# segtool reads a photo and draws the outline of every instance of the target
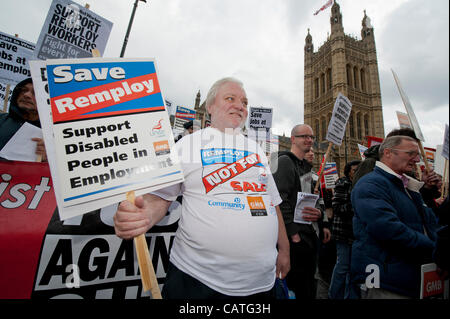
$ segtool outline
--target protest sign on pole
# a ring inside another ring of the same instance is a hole
[[[75,2],[68,0],[53,0],[44,23],[36,45],[34,56],[38,59],[45,60],[45,59],[84,58],[92,57],[93,50],[98,50],[101,56],[103,55],[113,24],[109,21]]]
[[[32,43],[22,39],[0,32],[0,48],[1,52],[0,57],[0,81],[3,83],[13,83],[15,84],[31,76],[30,69],[27,62],[32,58],[35,45]]]
[[[336,145],[341,146],[342,142],[345,132],[347,122],[351,113],[352,105],[349,99],[340,93],[339,94],[334,105],[332,116],[329,123],[326,138],[326,140]]]
[[[337,170],[336,163],[334,162],[326,162],[324,168],[323,173],[323,177],[322,181],[327,189],[334,189],[335,187],[335,183],[338,179],[339,178]]]
[[[262,108],[250,107],[249,112],[249,131],[252,130],[258,131],[259,130],[265,131],[268,134],[272,126],[272,121],[273,113],[272,108]]]
[[[442,151],[441,155],[446,159],[449,160],[449,125],[447,124],[446,123],[444,135],[444,139]]]
[[[368,148],[370,148],[372,146],[378,145],[382,143],[384,139],[382,138],[377,137],[373,136],[366,136],[368,141]]]
[[[44,136],[53,179],[59,186],[55,192],[61,220],[86,213],[81,207],[99,208],[121,201],[140,192],[141,194],[180,182],[183,178],[177,155],[170,151],[173,142],[168,115],[165,109],[162,95],[156,73],[156,65],[152,59],[79,59],[77,60],[47,60],[47,71],[50,102],[50,108],[42,84],[35,87],[41,92],[37,94],[39,114],[45,118],[42,122],[50,124]],[[145,268],[151,263],[143,250],[143,245],[135,245],[139,256],[143,256],[139,261],[144,289],[153,289],[154,273],[149,269],[150,277],[146,276]],[[32,61],[32,75],[41,83],[42,72],[38,73],[39,63],[35,67]],[[157,290],[153,298],[161,298]]]
[[[365,158],[364,152],[369,148],[360,144],[356,144],[358,145],[359,152],[362,160],[366,159]]]
[[[184,131],[184,123],[191,121],[195,119],[196,111],[185,107],[179,106],[177,106],[176,109],[174,123],[173,132],[175,136],[176,136],[183,133]]]
[[[421,142],[425,141],[421,130],[415,114],[411,105],[410,101],[408,97],[404,91],[399,79],[396,73],[391,69],[395,81],[400,94],[408,115],[411,124],[416,136],[419,140],[418,145],[419,143],[419,149],[421,153],[425,166],[427,173],[431,169],[427,160],[426,161],[426,156],[425,151]]]
[[[401,128],[408,128],[412,129],[412,126],[408,116],[408,114],[402,112],[396,111],[397,116],[400,127]]]
[[[443,182],[441,188],[441,199],[446,197],[448,190],[449,184],[448,186],[449,180],[449,170],[448,166],[449,160],[449,126],[447,123],[445,127],[444,138],[444,142],[443,142],[441,155],[445,158],[444,165]]]
[[[39,92],[38,109],[41,118],[48,125],[43,125],[44,136],[54,183],[58,186],[57,202],[62,220],[83,213],[75,207],[88,203],[90,210],[124,200],[126,192],[135,190],[137,195],[147,192],[149,188],[157,189],[168,183],[180,182],[182,178],[177,156],[170,151],[173,141],[169,121],[160,90],[154,61],[147,59],[132,60],[126,59],[93,59],[75,60],[47,60],[48,86],[50,90],[51,112],[44,92]],[[39,82],[41,74],[32,68],[33,77]]]
[[[325,164],[334,143],[339,146],[343,143],[342,142],[346,129],[346,126],[351,113],[352,104],[348,98],[341,93],[339,93],[336,99],[333,110],[332,116],[329,123],[326,138],[329,142],[327,150],[324,156],[324,160]],[[319,175],[319,180],[321,180],[325,169],[321,169]],[[314,191],[316,192],[318,191],[319,183],[316,183]]]
[[[0,105],[2,106],[3,112],[7,112],[7,107],[9,103],[11,89],[19,82],[31,76],[30,70],[28,62],[33,56],[33,52],[35,47],[34,43],[30,42],[8,34],[0,32]]]

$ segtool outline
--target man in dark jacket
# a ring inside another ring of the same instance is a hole
[[[420,265],[431,262],[436,239],[437,221],[432,210],[424,205],[419,189],[423,184],[405,174],[411,172],[419,160],[419,153],[418,144],[415,139],[405,136],[392,136],[384,140],[379,149],[380,159],[372,172],[364,176],[356,185],[352,192],[351,199],[354,210],[353,227],[355,239],[352,248],[351,275],[353,283],[362,285],[361,298],[383,299],[418,298],[420,293]]]
[[[435,201],[440,195],[440,188],[442,184],[442,178],[432,170],[428,172],[422,172],[421,177],[421,181],[424,182],[424,186],[420,190],[420,192],[426,205],[431,208],[436,212],[438,206]],[[376,161],[379,161],[379,150],[380,144],[371,147],[364,152],[365,160],[361,162],[356,170],[352,181],[353,187],[354,187],[360,178],[373,171]],[[387,138],[393,136],[408,136],[414,139],[418,142],[418,140],[413,129],[407,128],[393,129],[386,137]],[[410,177],[416,177],[415,170],[407,173]]]
[[[294,213],[297,201],[297,194],[302,191],[309,193],[313,193],[313,187],[311,171],[312,165],[305,159],[305,155],[311,148],[315,138],[311,127],[307,125],[296,125],[291,132],[291,152],[280,152],[278,155],[278,166],[272,164],[276,162],[274,158],[270,161],[274,179],[281,197],[283,201],[280,205],[290,244],[291,269],[286,278],[288,288],[294,292],[297,299],[315,299],[315,280],[314,276],[316,269],[318,245],[319,241],[317,221],[321,218],[321,211],[315,208],[319,206],[318,202],[315,207],[307,207],[303,211],[303,217],[305,221],[313,222],[310,224],[294,223]]]
[[[9,112],[0,114],[0,150],[4,147],[11,138],[20,128],[25,122],[27,122],[40,128],[41,127],[37,107],[32,80],[31,78],[27,78],[16,85],[12,93]],[[46,161],[46,153],[43,139],[39,138],[32,138],[33,141],[37,142],[36,154],[41,156],[43,161]]]
[[[353,210],[351,202],[352,180],[355,171],[360,161],[355,160],[350,162],[345,165],[344,172],[345,176],[336,181],[332,203],[333,214],[332,235],[336,243],[337,260],[333,272],[329,292],[329,299],[355,299],[359,294],[353,294],[354,288],[350,284],[351,247],[354,239],[352,226]]]

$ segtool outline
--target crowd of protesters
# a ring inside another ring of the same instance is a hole
[[[170,257],[170,263],[163,291],[164,298],[273,298],[278,295],[274,278],[286,279],[287,288],[299,299],[305,300],[318,298],[341,299],[399,299],[418,298],[420,293],[421,265],[434,262],[443,278],[448,278],[449,264],[449,199],[441,197],[442,178],[432,170],[417,171],[420,156],[418,139],[410,128],[391,131],[381,144],[369,148],[365,153],[365,161],[351,161],[345,165],[344,176],[337,180],[333,192],[325,189],[316,191],[317,176],[312,170],[314,135],[312,128],[307,124],[296,125],[291,132],[291,150],[274,154],[269,163],[260,147],[242,135],[241,129],[248,115],[246,94],[241,82],[232,78],[218,80],[211,88],[206,99],[206,106],[211,117],[211,127],[192,134],[192,121],[184,126],[188,132],[176,138],[176,151],[182,159],[190,158],[182,155],[194,151],[228,149],[233,147],[257,154],[259,163],[235,180],[245,183],[249,180],[255,185],[263,185],[257,205],[265,208],[244,218],[221,212],[221,202],[250,203],[247,194],[231,189],[225,182],[209,194],[204,194],[202,179],[205,170],[216,169],[217,162],[182,162],[185,182],[137,198],[134,204],[126,201],[121,203],[114,217],[115,232],[120,238],[129,239],[146,232],[164,217],[172,200],[183,194],[183,212]],[[19,83],[13,93],[9,113],[0,117],[1,129],[0,146],[4,145],[25,121],[40,126],[31,78]],[[303,222],[294,221],[299,192],[316,194],[320,197],[315,207],[305,207],[302,212]],[[377,268],[375,284],[367,285],[368,266]],[[42,139],[34,139],[37,143],[36,152],[46,160],[45,148]],[[236,165],[235,158],[229,158],[231,165]],[[231,145],[228,137],[233,137]]]

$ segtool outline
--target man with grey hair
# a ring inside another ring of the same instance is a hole
[[[418,144],[415,139],[405,136],[392,136],[385,139],[379,148],[380,158],[373,171],[360,179],[353,190],[351,196],[352,204],[354,209],[353,228],[355,239],[352,248],[351,275],[354,284],[361,284],[361,297],[371,299],[395,299],[418,298],[420,293],[421,264],[432,262],[432,255],[436,239],[437,221],[431,209],[425,206],[418,189],[424,184],[406,175],[412,171],[419,160],[419,154]]]
[[[182,212],[170,255],[170,259],[162,296],[169,299],[192,299],[246,297],[269,299],[275,296],[275,277],[284,278],[290,269],[289,245],[279,205],[281,200],[268,166],[268,161],[259,145],[243,136],[240,129],[246,120],[248,113],[247,107],[248,101],[241,82],[233,78],[226,78],[215,82],[207,96],[207,110],[211,117],[211,126],[183,137],[175,145],[184,174],[184,182],[136,198],[135,203],[121,202],[114,217],[115,232],[120,238],[130,239],[146,232],[164,217],[170,204],[182,193],[183,197]]]

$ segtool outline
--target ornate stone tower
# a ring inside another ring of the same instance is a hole
[[[194,109],[196,112],[196,119],[201,121],[201,127],[204,128],[205,126],[205,122],[209,119],[209,115],[207,114],[206,107],[206,101],[205,101],[201,104],[200,105],[201,99],[200,91],[199,90],[196,96]]]
[[[339,4],[335,1],[332,7],[330,20],[331,32],[326,42],[315,52],[309,28],[305,39],[304,54],[304,122],[312,127],[317,138],[315,145],[315,158],[314,167],[317,169],[329,143],[325,139],[335,100],[340,92],[352,101],[352,112],[348,122],[343,143],[340,147],[334,146],[327,161],[335,161],[342,177],[345,163],[355,159],[360,159],[357,144],[367,145],[365,140],[366,136],[374,136],[384,138],[384,129],[381,96],[374,31],[369,18],[364,10],[364,16],[362,21],[361,40],[356,39],[344,33],[343,22]]]

